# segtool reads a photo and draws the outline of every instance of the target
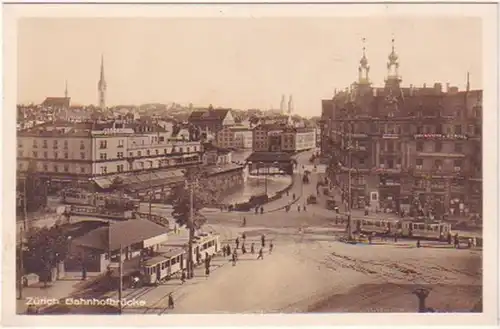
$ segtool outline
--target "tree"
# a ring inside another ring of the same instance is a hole
[[[185,184],[176,185],[171,191],[167,198],[167,203],[172,205],[173,210],[172,215],[178,225],[187,227],[189,231],[188,269],[188,278],[193,278],[193,244],[194,232],[202,227],[207,219],[199,212],[208,205],[215,204],[218,198],[217,192],[209,186],[207,173],[197,167],[186,169],[184,173],[185,177]]]
[[[57,264],[65,259],[67,255],[69,244],[67,233],[61,226],[56,225],[50,228],[45,227],[40,229],[31,231],[26,244],[26,248],[24,254],[26,273],[37,273],[40,277],[40,281],[44,282],[45,286],[51,279],[51,270],[58,265]]]

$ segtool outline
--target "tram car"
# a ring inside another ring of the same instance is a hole
[[[407,220],[387,219],[365,218],[353,219],[353,224],[357,233],[370,234],[382,234],[393,235],[397,233],[400,237],[435,239],[437,240],[446,237],[451,230],[451,225],[447,223],[437,222],[429,222],[422,219],[409,219]]]
[[[143,276],[143,282],[150,285],[167,280],[179,273],[187,268],[188,242],[188,237],[179,237],[173,236],[165,243],[161,245],[170,249],[168,251],[150,259],[144,261],[142,268]],[[215,234],[201,233],[193,238],[193,260],[195,264],[203,262],[207,256],[213,256],[220,252],[221,248],[219,235]]]
[[[139,207],[139,202],[127,196],[122,196],[115,194],[93,193],[87,191],[82,189],[68,189],[61,192],[61,202],[65,204],[76,205],[90,206],[106,208],[120,208],[124,210],[137,210]]]

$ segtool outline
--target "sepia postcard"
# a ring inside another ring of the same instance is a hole
[[[218,4],[128,4],[8,4],[4,5],[3,204],[2,320],[4,325],[137,325],[185,326],[206,325],[498,325],[498,37],[497,4],[352,4]]]

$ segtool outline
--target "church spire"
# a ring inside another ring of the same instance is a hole
[[[101,55],[101,56],[100,78],[98,84],[98,101],[100,109],[103,110],[105,109],[106,102],[106,95],[107,85],[105,80],[104,71],[104,58],[102,54]]]
[[[65,98],[68,98],[68,84],[66,79],[65,82],[65,90],[64,94]]]
[[[467,72],[466,88],[466,91],[469,92],[470,90],[470,85],[469,72]]]
[[[365,84],[370,84],[369,79],[369,73],[370,69],[366,55],[366,50],[365,43],[366,39],[362,38],[363,47],[362,48],[362,57],[360,61],[360,65],[358,69],[359,76],[358,79],[358,84],[362,84],[367,85]]]

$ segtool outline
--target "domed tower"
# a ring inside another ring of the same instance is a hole
[[[395,87],[399,88],[399,86],[402,80],[400,76],[399,75],[399,67],[398,56],[395,51],[395,45],[394,47],[395,40],[396,39],[392,38],[392,50],[388,57],[387,70],[388,70],[386,82],[386,87]]]
[[[366,55],[366,51],[365,44],[366,39],[364,37],[362,40],[363,44],[363,48],[362,49],[363,53],[362,57],[360,61],[360,65],[358,69],[359,76],[358,79],[358,84],[361,85],[370,85],[369,74],[370,69]]]

